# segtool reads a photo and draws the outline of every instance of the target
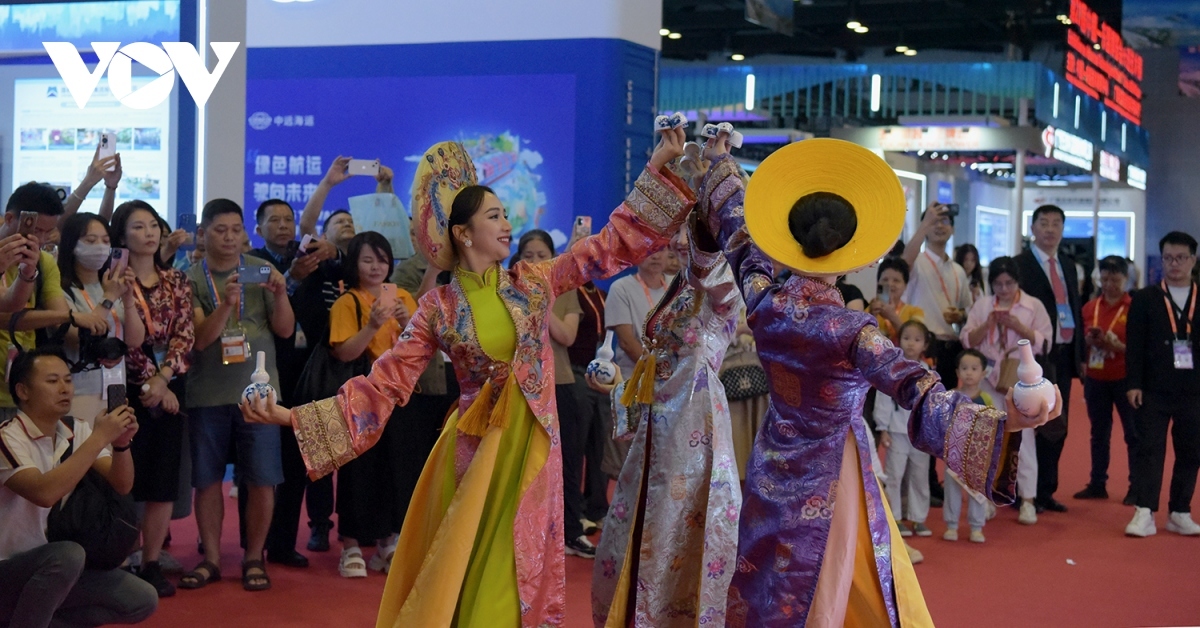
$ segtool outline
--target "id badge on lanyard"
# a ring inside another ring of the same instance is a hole
[[[1194,367],[1194,359],[1192,349],[1189,341],[1183,340],[1176,340],[1173,342],[1174,368],[1181,370],[1192,370]]]
[[[1062,329],[1075,329],[1075,322],[1072,311],[1069,304],[1057,304],[1057,311],[1059,322],[1059,327]]]
[[[250,346],[246,335],[242,329],[238,328],[223,330],[221,337],[222,359],[222,364],[226,365],[244,363],[250,354]]]
[[[1091,347],[1089,352],[1088,369],[1095,370],[1103,370],[1105,365],[1105,361],[1108,354],[1107,350],[1097,347]]]

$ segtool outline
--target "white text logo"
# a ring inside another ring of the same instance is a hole
[[[99,60],[94,70],[89,72],[74,44],[67,42],[42,42],[45,48],[78,106],[84,109],[107,68],[111,93],[124,105],[136,109],[149,109],[163,102],[169,95],[174,85],[176,70],[198,107],[205,104],[240,44],[236,42],[211,42],[210,45],[217,58],[216,68],[210,73],[195,47],[190,42],[164,42],[161,47],[145,42],[135,42],[123,46],[118,42],[92,42],[93,49]],[[132,61],[136,61],[161,75],[135,92],[132,87]]]

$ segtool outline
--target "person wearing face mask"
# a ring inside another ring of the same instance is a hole
[[[139,316],[126,317],[125,313],[135,307],[131,287],[135,275],[133,269],[126,267],[118,271],[109,267],[111,248],[108,227],[98,215],[90,213],[77,213],[64,222],[61,235],[59,262],[62,286],[72,311],[81,314],[90,313],[105,319],[108,325],[108,333],[100,338],[89,334],[81,337],[78,329],[71,329],[66,336],[67,355],[74,365],[74,395],[70,414],[82,421],[92,422],[105,408],[108,384],[126,384],[124,353],[127,346],[139,346],[145,341],[145,328]],[[119,355],[109,355],[119,349]]]

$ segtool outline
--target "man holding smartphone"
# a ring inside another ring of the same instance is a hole
[[[296,327],[283,276],[265,260],[241,253],[244,228],[241,207],[229,199],[216,199],[204,205],[198,234],[205,242],[205,258],[186,272],[192,289],[196,334],[194,350],[199,353],[188,374],[186,396],[188,407],[196,517],[206,559],[179,582],[182,589],[202,588],[220,573],[220,540],[224,509],[221,486],[230,447],[236,452],[235,470],[248,488],[243,587],[251,591],[270,589],[270,582],[261,559],[273,509],[275,486],[283,480],[280,458],[279,430],[274,426],[246,424],[238,408],[241,392],[255,368],[254,352],[263,351],[267,354],[266,368],[272,380],[277,382],[274,336],[291,337]],[[240,281],[239,268],[254,272],[267,265],[267,282],[250,285]]]
[[[304,332],[302,318],[309,309],[325,310],[324,319],[328,320],[327,309],[310,298],[314,293],[319,298],[321,293],[302,289],[306,282],[318,269],[321,263],[337,256],[337,249],[330,243],[306,237],[307,246],[302,249],[296,238],[295,212],[288,202],[281,199],[268,199],[256,209],[256,233],[263,238],[264,246],[250,251],[251,255],[270,261],[286,280],[289,299],[294,302],[294,310],[299,312],[295,333],[288,337],[275,334],[274,339],[278,376],[275,385],[282,404],[295,404],[294,393],[299,377],[313,350],[308,342],[310,336]],[[293,567],[307,567],[309,560],[295,549],[302,501],[306,503],[311,527],[332,528],[333,486],[331,476],[310,483],[293,431],[289,428],[280,428],[283,482],[276,486],[274,511],[267,541],[267,557],[270,562]],[[311,338],[319,341],[319,335]]]
[[[62,201],[55,189],[45,184],[29,183],[17,188],[9,198],[0,232],[0,259],[8,263],[4,273],[4,283],[9,287],[0,299],[0,312],[11,312],[28,308],[17,323],[15,343],[26,349],[32,349],[37,343],[36,330],[70,324],[89,329],[93,334],[102,335],[107,331],[107,321],[93,314],[73,314],[69,309],[61,284],[60,274],[56,261],[50,254],[40,250],[40,244],[55,231],[58,219],[64,212]],[[14,351],[14,339],[9,334],[10,314],[0,313],[0,349],[6,352],[0,365],[0,376],[4,375],[10,351]],[[18,412],[9,392],[0,387],[0,420],[11,418]],[[21,233],[23,224],[26,233]]]
[[[935,203],[923,215],[920,225],[904,249],[903,258],[910,268],[911,280],[904,296],[904,301],[921,309],[924,313],[924,322],[935,338],[932,354],[936,361],[936,369],[948,390],[957,386],[956,359],[963,349],[958,332],[973,302],[970,286],[965,270],[947,253],[947,245],[954,232],[954,216],[950,215],[949,206]]]

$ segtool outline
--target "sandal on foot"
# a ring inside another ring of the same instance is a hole
[[[378,548],[371,558],[367,566],[372,570],[378,571],[386,575],[389,573],[393,557],[396,550],[396,545],[385,545]]]
[[[261,591],[271,589],[271,582],[266,570],[264,562],[259,559],[254,560],[245,560],[242,564],[242,584],[245,591]],[[258,573],[250,573],[256,569]]]
[[[363,578],[367,577],[367,566],[359,547],[347,548],[342,551],[339,566],[339,572],[342,577],[349,578]]]
[[[216,582],[221,580],[221,575],[219,567],[211,562],[206,560],[199,564],[192,570],[181,577],[179,584],[179,588],[188,589],[201,589],[211,583]]]

